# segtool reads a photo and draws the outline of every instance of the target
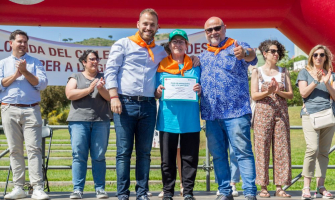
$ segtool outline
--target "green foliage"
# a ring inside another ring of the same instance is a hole
[[[49,118],[49,115],[58,115],[63,109],[69,105],[70,101],[66,98],[65,91],[65,86],[47,86],[47,88],[41,92],[41,103],[40,101],[41,108],[42,118],[46,119]]]
[[[95,38],[85,39],[82,41],[78,42],[74,42],[75,44],[79,44],[89,46],[109,46],[113,45],[116,41],[114,40],[101,38],[99,37]]]
[[[69,108],[64,108],[66,109],[63,109],[59,111],[55,110],[51,111],[48,115],[48,124],[51,125],[62,125],[67,124],[67,122],[66,120],[68,116],[69,112]]]
[[[161,34],[156,34],[155,37],[155,41],[166,39],[170,38],[169,37],[169,34],[171,33],[163,33]]]
[[[290,106],[302,106],[303,102],[302,98],[299,91],[299,88],[295,85],[297,77],[299,72],[294,71],[290,73],[291,85],[292,85],[293,95],[294,95],[293,98],[287,101],[289,107]]]
[[[65,38],[61,41],[67,42],[69,40]]]
[[[294,65],[294,61],[295,62],[303,60],[307,60],[307,57],[303,55],[298,56],[292,59],[289,58],[288,54],[286,54],[284,58],[282,60],[278,62],[278,66],[288,68],[286,69],[293,70]]]

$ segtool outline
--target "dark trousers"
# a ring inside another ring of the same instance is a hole
[[[177,171],[176,166],[176,157],[177,155],[178,139],[180,135],[180,142],[181,164],[182,184],[184,188],[183,193],[184,196],[188,194],[193,195],[193,191],[197,170],[199,152],[200,134],[199,132],[187,133],[179,134],[171,133],[160,131],[160,141],[161,163],[161,167],[162,177],[164,196],[173,196],[176,178]]]

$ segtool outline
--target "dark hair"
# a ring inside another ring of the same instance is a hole
[[[27,37],[27,40],[29,40],[29,38],[26,32],[23,31],[18,29],[18,30],[13,31],[10,35],[9,38],[9,40],[15,40],[17,34],[18,35],[23,35]]]
[[[84,60],[86,63],[87,59],[87,56],[91,53],[92,53],[98,58],[96,59],[100,59],[97,52],[93,50],[87,50],[85,51],[84,51],[83,55],[79,57],[79,62],[83,65],[84,69],[85,67],[83,63]]]
[[[263,57],[265,60],[264,54],[263,56],[263,52],[268,52],[270,48],[271,45],[275,45],[278,49],[279,59],[278,61],[282,59],[283,58],[284,58],[286,50],[285,48],[279,41],[275,40],[266,40],[262,42],[261,43],[258,48],[260,49],[258,50],[260,50]]]
[[[158,16],[157,12],[153,9],[152,8],[148,8],[143,10],[142,10],[140,14],[139,19],[140,19],[143,14],[148,13],[154,16],[156,16],[158,22]]]
[[[169,42],[167,42],[159,44],[164,47],[164,49],[169,56],[171,53],[171,51],[169,47]]]

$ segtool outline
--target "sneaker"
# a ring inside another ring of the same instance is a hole
[[[222,194],[221,194],[217,196],[216,200],[234,200],[233,196],[232,195],[226,196]]]
[[[244,197],[246,198],[244,199],[249,200],[257,200],[256,196],[253,196],[249,195]]]
[[[162,190],[158,196],[159,198],[163,198],[164,194],[164,192]]]
[[[148,197],[152,197],[152,193],[148,191],[147,193],[146,193]]]
[[[99,200],[100,199],[108,198],[108,194],[107,193],[104,189],[99,189],[101,190],[97,190],[96,192],[96,196]]]
[[[25,192],[21,186],[15,186],[12,191],[12,192],[9,193],[4,196],[4,199],[16,199],[25,198],[27,196]]]
[[[217,190],[216,195],[219,196],[220,194],[219,190]]]
[[[174,199],[170,196],[165,196],[164,195],[163,200],[172,200]]]
[[[142,195],[144,196],[137,197],[137,200],[150,200],[147,195]]]
[[[184,200],[195,200],[195,199],[192,195],[188,194],[186,196],[185,194]]]
[[[239,195],[238,191],[236,189],[236,185],[232,185],[232,196],[234,197],[238,197]]]
[[[39,186],[34,186],[33,193],[31,197],[31,198],[39,200],[49,199],[49,196],[43,191],[43,187],[38,185]]]
[[[74,191],[74,192],[70,194],[70,199],[82,199],[83,193],[81,191],[77,190]]]

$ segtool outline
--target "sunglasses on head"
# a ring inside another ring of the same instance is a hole
[[[266,52],[270,52],[272,54],[278,53],[279,55],[279,50],[273,49],[271,49]]]
[[[214,29],[216,32],[221,30],[222,26],[223,25],[219,26],[218,26],[205,29],[206,32],[208,33],[212,33]]]
[[[313,57],[316,58],[320,55],[321,58],[325,57],[325,53],[323,53],[317,54],[319,53],[315,53],[314,52]]]

